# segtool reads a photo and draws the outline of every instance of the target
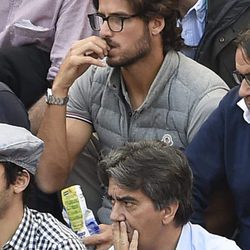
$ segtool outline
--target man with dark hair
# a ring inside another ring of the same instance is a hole
[[[181,14],[180,22],[179,23],[182,27],[182,36],[184,40],[185,46],[182,51],[187,55],[195,60],[211,69],[219,75],[232,89],[236,84],[231,72],[235,69],[235,62],[234,57],[236,49],[234,41],[237,37],[238,33],[250,27],[250,0],[188,0],[178,0],[179,9]]]
[[[101,150],[104,155],[114,148],[121,146],[130,141],[151,140],[163,140],[181,148],[185,148],[191,140],[202,124],[228,90],[227,85],[215,73],[178,52],[181,47],[180,29],[175,26],[179,17],[178,6],[175,0],[140,1],[116,0],[100,0],[97,13],[89,14],[90,24],[95,31],[99,31],[100,37],[93,36],[75,43],[68,53],[53,84],[52,89],[48,89],[46,113],[38,135],[45,141],[46,146],[38,169],[37,180],[43,190],[49,192],[55,191],[63,187],[77,157],[89,140],[93,131],[98,135]],[[86,163],[82,162],[81,167],[85,179],[81,184],[86,193],[97,201],[101,200],[102,194],[89,189],[86,184],[91,183],[99,188],[100,184],[96,176],[96,168],[89,169]],[[110,223],[109,215],[110,209],[101,209],[98,215],[101,223]],[[66,104],[69,99],[69,101],[66,112]]]
[[[249,173],[250,159],[250,84],[250,29],[239,35],[236,43],[237,47],[235,59],[236,65],[236,69],[233,73],[236,83],[240,85],[232,89],[223,99],[216,110],[210,116],[201,128],[197,135],[188,147],[186,153],[194,173],[194,206],[195,212],[193,218],[193,222],[208,226],[204,221],[204,211],[210,202],[211,194],[216,193],[221,184],[226,181],[232,194],[232,199],[237,217],[238,231],[239,229],[237,241],[240,247],[245,250],[250,249],[250,202],[249,198],[250,188],[250,177]]]
[[[112,207],[111,218],[113,222],[113,240],[115,249],[130,249],[151,250],[174,249],[181,250],[208,249],[219,250],[239,249],[234,242],[225,238],[211,234],[198,225],[194,225],[189,222],[192,210],[191,200],[192,194],[192,174],[187,161],[183,153],[173,147],[169,147],[166,143],[150,141],[146,142],[142,141],[128,144],[121,148],[110,153],[100,164],[100,175],[103,182],[108,188],[108,196],[112,203]],[[138,247],[132,247],[128,248],[129,245],[138,245]]]
[[[0,123],[0,212],[0,249],[24,249],[31,250],[36,249],[40,250],[55,249],[87,249],[73,232],[49,214],[38,212],[27,207],[26,203],[33,181],[33,176],[35,173],[37,164],[43,149],[43,142],[32,134],[27,130],[23,128]]]
[[[1,82],[0,83],[0,123],[5,123],[11,125],[23,127],[30,130],[30,123],[28,115],[23,103],[21,101],[8,86]],[[45,194],[35,185],[32,191],[36,194],[31,196],[28,201],[28,207],[38,210],[42,212],[48,212],[54,215],[59,220],[63,221],[60,204],[57,200],[57,194]]]

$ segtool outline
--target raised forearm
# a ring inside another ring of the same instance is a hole
[[[71,168],[70,165],[66,136],[66,123],[65,118],[66,106],[51,105],[47,105],[44,117],[37,136],[43,140],[45,144],[44,151],[41,158],[38,168],[36,177],[38,184],[43,191],[48,192],[53,192],[59,190],[64,184],[67,178]]]

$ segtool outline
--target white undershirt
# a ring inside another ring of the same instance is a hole
[[[245,102],[243,98],[239,101],[238,101],[237,105],[244,111],[243,114],[243,118],[249,125],[250,123],[250,111]]]

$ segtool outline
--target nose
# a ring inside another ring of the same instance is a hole
[[[112,34],[112,32],[109,27],[108,24],[107,20],[105,20],[101,26],[100,29],[99,34],[102,38],[111,36]]]
[[[245,79],[244,79],[241,84],[240,87],[239,92],[239,96],[243,98],[244,97],[250,96],[250,87],[247,83]]]
[[[112,210],[110,215],[110,219],[115,222],[122,221],[126,220],[125,219],[125,216],[123,212],[123,210],[120,204],[116,202],[115,202],[112,207]]]

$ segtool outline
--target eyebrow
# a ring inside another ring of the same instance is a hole
[[[127,202],[138,202],[138,200],[130,196],[124,196],[122,197],[116,196],[115,199],[110,195],[107,194],[106,196],[108,200],[116,200],[122,202],[126,201]]]
[[[122,12],[116,12],[114,13],[109,13],[107,16],[130,16],[131,14],[130,13]],[[98,11],[97,13],[101,15],[106,16],[105,14],[103,14],[103,13]]]

